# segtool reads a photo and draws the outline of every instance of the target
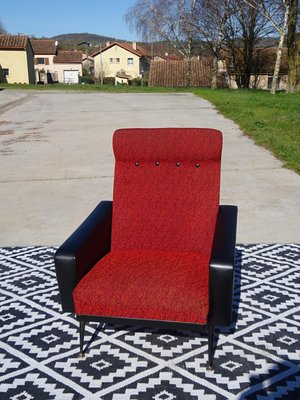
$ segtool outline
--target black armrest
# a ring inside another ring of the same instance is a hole
[[[72,293],[76,285],[82,278],[95,264],[101,258],[110,251],[111,237],[112,201],[102,201],[71,236],[60,246],[55,255],[55,265],[60,294],[62,307],[63,311],[70,312],[74,312],[74,306]]]
[[[236,238],[237,216],[238,210],[236,206],[226,205],[221,205],[219,209],[216,225],[210,264],[209,290],[210,294],[210,310],[208,320],[211,324],[227,326],[231,324],[232,314],[232,305],[234,278],[234,268],[235,252]]]

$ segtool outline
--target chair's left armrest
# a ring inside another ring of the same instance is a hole
[[[234,274],[235,251],[236,241],[237,215],[238,210],[236,206],[226,205],[220,205],[216,225],[213,245],[210,263],[209,291],[210,295],[210,311],[208,319],[209,323],[217,325],[230,325],[232,317],[232,302],[233,296]]]
[[[73,291],[76,285],[81,279],[95,264],[101,258],[110,251],[111,237],[112,201],[102,201],[87,218],[64,243],[60,246],[55,255],[55,265],[62,307],[63,311],[70,312],[74,312]]]

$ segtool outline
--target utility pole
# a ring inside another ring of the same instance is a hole
[[[102,44],[100,40],[100,82],[102,86],[103,84],[103,67],[102,52]]]

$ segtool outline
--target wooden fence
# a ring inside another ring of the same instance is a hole
[[[154,61],[150,63],[149,85],[154,86],[187,87],[187,71],[188,63],[185,61]],[[211,67],[211,60],[192,60],[190,63],[190,87],[210,87],[212,74]]]

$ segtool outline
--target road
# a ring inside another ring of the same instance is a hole
[[[238,243],[300,243],[300,176],[286,169],[267,151],[257,146],[231,121],[225,118],[208,102],[190,93],[178,94],[132,94],[43,91],[20,91],[7,89],[0,92],[0,225],[0,246],[60,245],[102,199],[112,199],[114,164],[111,141],[114,129],[128,127],[210,127],[222,130],[224,137],[222,168],[221,204],[237,204],[239,208]]]

